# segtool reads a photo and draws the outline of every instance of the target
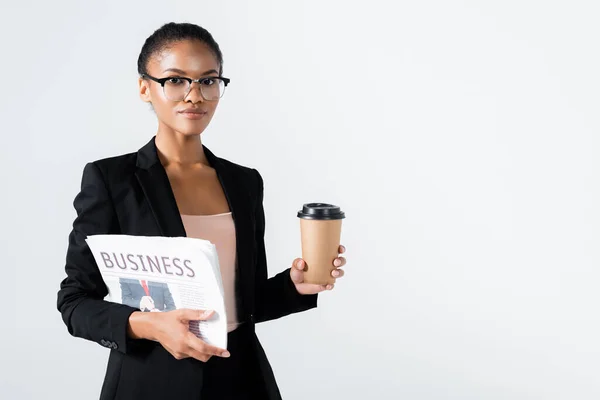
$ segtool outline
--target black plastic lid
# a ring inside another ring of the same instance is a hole
[[[299,211],[297,216],[302,219],[323,220],[336,220],[345,218],[345,213],[340,210],[340,207],[334,205],[323,203],[309,203],[303,205],[303,209]]]

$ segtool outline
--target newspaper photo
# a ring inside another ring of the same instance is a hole
[[[227,318],[225,311],[223,287],[216,248],[210,241],[184,237],[157,237],[122,235],[92,235],[85,239],[95,259],[103,279],[109,291],[106,300],[131,306],[139,309],[144,312],[165,312],[181,308],[211,310],[216,311],[208,321],[190,321],[190,331],[207,343],[222,348],[227,348]]]

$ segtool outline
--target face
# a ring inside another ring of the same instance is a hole
[[[160,129],[168,129],[188,136],[201,134],[208,125],[213,116],[219,100],[205,100],[202,95],[199,83],[192,83],[190,92],[181,101],[174,101],[167,98],[160,83],[147,79],[139,78],[139,84],[140,96],[142,100],[151,103],[159,121]],[[197,40],[186,40],[171,44],[162,51],[153,55],[146,66],[146,72],[151,76],[156,78],[181,77],[196,79],[219,76],[219,64],[209,47]]]

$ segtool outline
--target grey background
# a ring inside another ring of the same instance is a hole
[[[203,139],[215,154],[259,169],[265,178],[266,238],[270,274],[283,270],[300,254],[299,227],[295,214],[303,202],[324,201],[341,205],[347,213],[342,242],[348,247],[346,274],[333,291],[322,295],[318,309],[258,326],[258,332],[272,363],[285,399],[596,399],[600,397],[599,246],[600,232],[599,107],[600,77],[598,3],[594,1],[320,1],[288,2],[259,0],[250,2],[135,1],[33,1],[3,2],[0,10],[2,162],[2,305],[0,399],[92,399],[98,396],[109,351],[99,345],[70,337],[55,308],[56,292],[64,274],[64,256],[83,164],[90,160],[137,150],[156,132],[155,116],[137,97],[136,60],[145,38],[165,21],[190,21],[207,27],[221,45],[231,85]]]

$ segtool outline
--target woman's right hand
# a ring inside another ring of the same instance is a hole
[[[179,309],[171,311],[159,313],[146,313],[137,311],[131,314],[129,319],[128,330],[129,336],[135,339],[147,339],[157,341],[172,355],[178,360],[191,357],[204,362],[208,361],[213,355],[227,358],[230,355],[228,351],[208,344],[200,339],[189,330],[189,321],[205,320],[209,319],[215,312],[211,310],[204,311],[202,310]]]

